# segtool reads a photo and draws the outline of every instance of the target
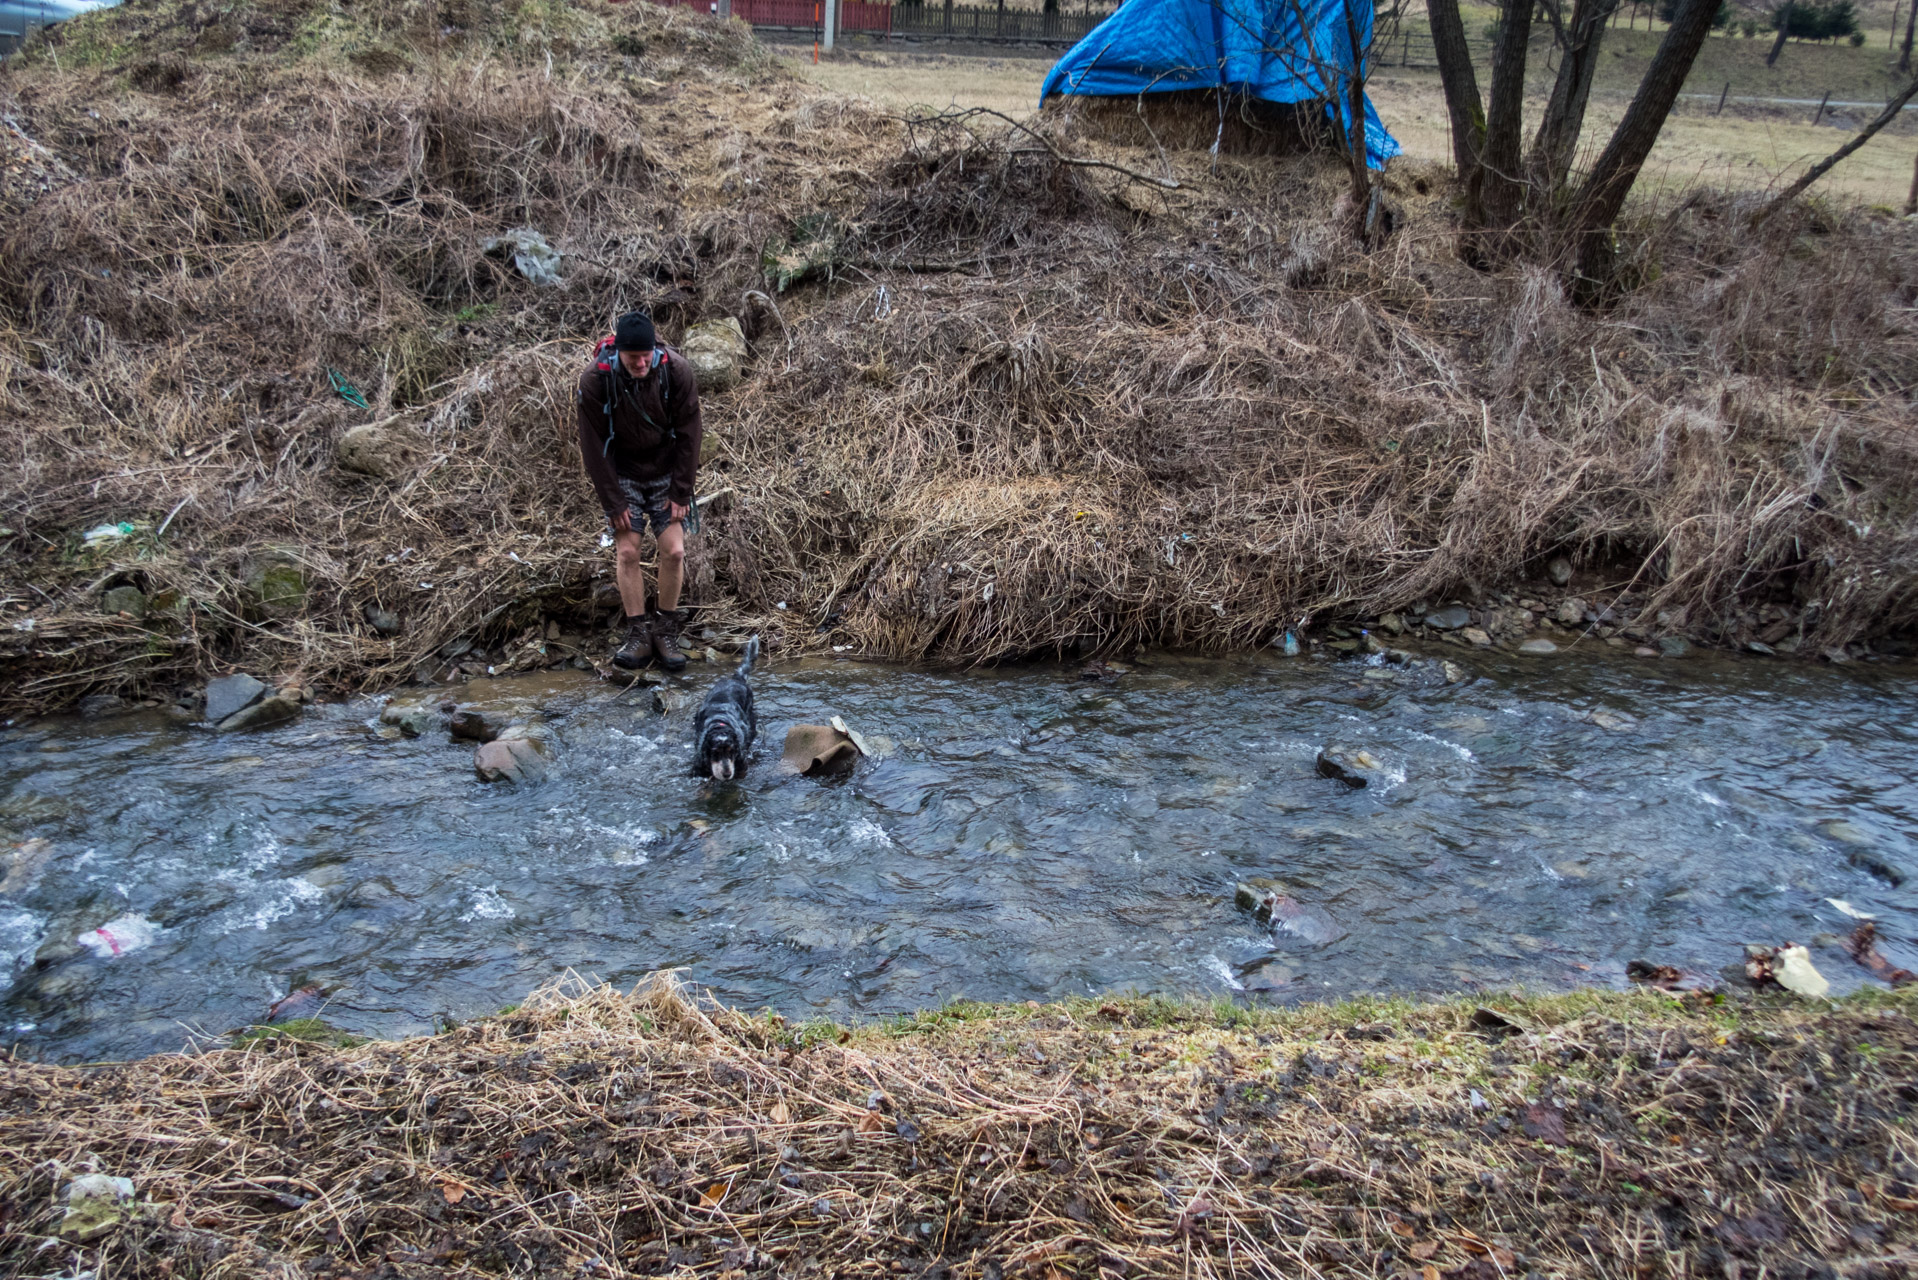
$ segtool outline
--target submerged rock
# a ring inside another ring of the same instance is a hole
[[[1288,939],[1312,947],[1329,945],[1345,937],[1347,933],[1323,907],[1303,903],[1280,888],[1269,884],[1242,882],[1235,886],[1235,903],[1252,911],[1256,920],[1271,925],[1276,939]]]
[[[537,781],[546,775],[547,765],[537,742],[527,737],[502,737],[478,746],[473,759],[475,773],[482,782],[508,781],[515,782]]]
[[[1316,758],[1315,767],[1321,776],[1341,782],[1354,789],[1364,788],[1383,768],[1381,763],[1367,751],[1341,746],[1329,746],[1321,749]]]
[[[382,709],[379,719],[381,724],[398,728],[406,737],[418,737],[429,731],[438,722],[438,714],[432,709],[421,703],[409,702],[390,702]]]
[[[1535,655],[1548,655],[1558,652],[1558,645],[1549,639],[1537,638],[1524,640],[1518,647],[1517,651],[1522,654]]]
[[[455,740],[465,740],[480,743],[490,742],[501,736],[502,726],[492,717],[481,711],[468,709],[454,713],[449,720],[448,727],[451,738]]]
[[[247,674],[240,673],[219,678],[209,682],[205,696],[206,718],[209,722],[217,724],[243,709],[254,704],[266,695],[267,685]]]
[[[1657,641],[1657,646],[1660,656],[1668,658],[1676,658],[1683,657],[1689,654],[1692,647],[1689,641],[1681,637],[1675,636],[1664,636]]]

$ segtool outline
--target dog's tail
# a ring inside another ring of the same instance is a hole
[[[736,674],[743,677],[747,675],[758,660],[761,650],[760,637],[756,634],[749,639],[744,649],[741,660],[736,670]]]

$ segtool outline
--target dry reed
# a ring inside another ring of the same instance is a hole
[[[980,661],[1154,642],[1213,649],[1265,643],[1286,624],[1464,597],[1527,579],[1560,552],[1696,634],[1749,639],[1765,606],[1791,609],[1809,652],[1909,629],[1917,617],[1912,393],[1918,379],[1916,230],[1871,212],[1804,207],[1745,237],[1739,199],[1700,192],[1673,210],[1639,212],[1624,246],[1642,284],[1609,312],[1581,312],[1536,268],[1481,277],[1453,258],[1447,174],[1406,164],[1387,178],[1401,230],[1371,254],[1335,230],[1338,163],[1323,155],[1211,158],[1056,134],[1060,145],[1182,183],[1172,192],[1062,163],[1028,136],[950,117],[907,122],[805,89],[773,68],[741,29],[683,11],[581,0],[507,12],[392,3],[261,6],[247,18],[155,0],[69,23],[3,72],[8,114],[64,168],[21,196],[0,246],[0,534],[3,708],[44,710],[91,690],[158,690],[239,665],[345,690],[442,670],[446,642],[477,638],[489,664],[559,661],[527,641],[544,622],[588,623],[610,572],[570,436],[571,384],[592,336],[626,305],[653,305],[671,336],[701,318],[739,315],[755,347],[746,382],[707,404],[715,445],[701,489],[727,490],[693,544],[693,602],[707,619],[764,629],[791,652],[830,640],[901,660]],[[391,484],[339,472],[331,451],[347,426],[400,412],[426,435],[431,461]],[[478,248],[483,237],[528,224],[569,255],[563,285],[536,287]],[[297,566],[306,595],[276,609],[245,584],[273,562]],[[103,615],[99,592],[125,582],[166,603],[143,620]],[[80,530],[120,518],[148,526],[114,548],[82,549]],[[764,264],[780,256],[811,271],[777,295]],[[366,392],[364,412],[333,394],[330,369]],[[366,625],[372,607],[405,619],[398,638]]]
[[[661,1274],[1005,1277],[1510,1276],[1904,1276],[1918,1255],[1918,1150],[1908,1124],[1918,1041],[1908,998],[1883,995],[1821,1011],[1774,1001],[1702,1010],[1646,993],[1499,1002],[1516,1027],[1489,1026],[1468,1004],[1255,1012],[1136,1000],[994,1010],[968,1005],[853,1034],[717,1009],[661,977],[628,997],[574,981],[544,991],[514,1012],[434,1037],[337,1050],[289,1039],[98,1068],[0,1065],[0,1261],[14,1274],[126,1276],[619,1276]],[[57,1236],[66,1179],[89,1170],[133,1178],[141,1200],[133,1221],[83,1245]]]

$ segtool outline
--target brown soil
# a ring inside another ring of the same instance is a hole
[[[1506,1026],[1469,1006],[1382,1005],[1258,1012],[1131,1001],[1004,1009],[964,1006],[856,1034],[699,1007],[666,981],[627,998],[604,989],[545,993],[514,1013],[430,1038],[336,1050],[291,1039],[99,1068],[0,1066],[0,1264],[13,1274],[120,1276],[950,1276],[962,1280],[1175,1276],[1517,1277],[1522,1276],[1906,1276],[1918,1255],[1918,1147],[1911,1134],[1918,1038],[1910,998],[1880,994],[1821,1009],[1766,1001],[1684,1005],[1647,993],[1499,1001]],[[91,1170],[134,1179],[129,1220],[82,1244],[58,1236],[68,1179]]]
[[[1602,314],[1574,310],[1545,265],[1480,276],[1456,261],[1446,172],[1396,164],[1388,180],[1400,230],[1369,254],[1337,229],[1338,165],[1327,155],[1223,158],[1056,135],[1060,148],[1180,181],[1175,191],[1080,166],[982,119],[909,122],[787,79],[742,30],[681,10],[584,0],[520,8],[279,0],[234,13],[149,0],[62,25],[0,73],[31,178],[8,187],[0,263],[0,711],[46,710],[89,692],[157,691],[240,666],[336,691],[461,672],[447,655],[471,640],[468,667],[541,665],[601,651],[587,628],[610,609],[609,566],[571,437],[572,382],[592,339],[627,305],[651,304],[671,338],[697,319],[738,315],[754,345],[745,383],[707,402],[714,445],[700,488],[718,496],[692,548],[692,602],[703,621],[764,632],[787,653],[835,642],[875,657],[968,662],[1154,643],[1216,649],[1268,643],[1285,625],[1465,598],[1531,579],[1558,552],[1665,628],[1742,643],[1782,608],[1808,654],[1906,630],[1917,617],[1911,394],[1918,381],[1918,229],[1895,218],[1812,203],[1747,235],[1744,198],[1707,193],[1622,228],[1634,290]],[[384,481],[339,471],[333,449],[347,427],[400,414],[427,442],[416,469]],[[568,254],[564,284],[533,286],[479,242],[526,225]],[[105,591],[140,587],[147,615],[108,614]],[[81,531],[124,519],[131,537],[89,549]],[[398,637],[368,625],[372,608],[400,616]],[[334,391],[334,372],[369,401],[358,410]]]

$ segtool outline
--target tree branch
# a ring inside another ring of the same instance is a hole
[[[1103,169],[1117,172],[1132,180],[1170,190],[1183,189],[1176,179],[1160,178],[1105,161],[1070,156],[1063,153],[1044,135],[1010,116],[990,108],[975,107],[960,111],[933,116],[909,118],[908,124],[963,123],[970,118],[981,115],[993,116],[1024,133],[1036,141],[1060,163],[1074,167]]]
[[[1843,159],[1857,150],[1876,133],[1899,116],[1905,106],[1918,92],[1918,79],[1914,79],[1897,98],[1890,103],[1881,115],[1838,150],[1803,175],[1759,210],[1752,218],[1750,226],[1755,229]]]

